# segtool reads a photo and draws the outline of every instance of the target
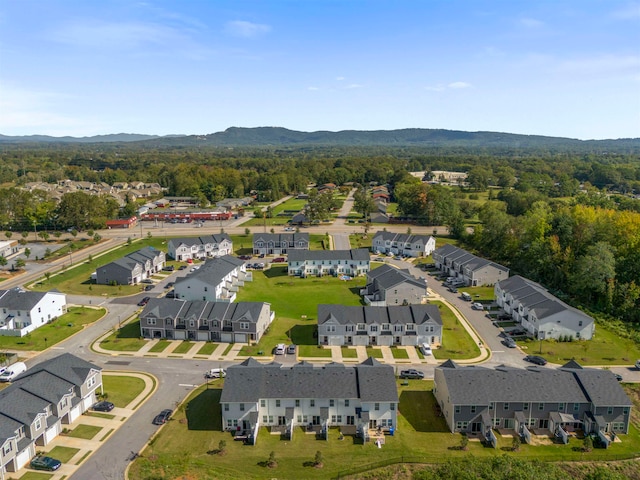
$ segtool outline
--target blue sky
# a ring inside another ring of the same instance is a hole
[[[155,134],[208,134],[232,127],[279,126],[302,131],[356,129],[440,128],[471,131],[495,131],[589,139],[640,137],[640,1],[553,0],[549,1],[363,0],[150,1],[74,0],[0,0],[0,133],[7,135],[45,134],[83,136],[121,132]]]

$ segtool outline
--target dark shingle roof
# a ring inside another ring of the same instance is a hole
[[[231,242],[231,239],[228,234],[224,233],[220,234],[216,234],[207,236],[193,237],[179,238],[175,238],[170,240],[168,245],[175,249],[183,244],[187,246],[191,247],[195,245],[214,244],[218,244],[226,240],[227,241]]]
[[[146,318],[150,316],[163,319],[169,318],[172,319],[179,318],[199,320],[201,319],[214,320],[229,320],[234,321],[245,320],[251,323],[257,322],[260,314],[266,303],[260,302],[241,302],[235,303],[200,301],[191,301],[175,299],[159,298],[151,298],[148,303],[140,314],[140,318]]]
[[[375,324],[381,324],[385,323],[394,324],[404,324],[411,323],[420,324],[431,322],[442,326],[442,321],[439,310],[436,305],[423,305],[391,306],[382,307],[370,306],[348,306],[336,304],[320,304],[318,307],[318,325],[322,324],[330,320],[333,320],[340,324],[350,324],[354,325],[358,323]]]
[[[277,244],[281,244],[283,242],[293,242],[296,244],[301,241],[309,243],[309,233],[303,232],[299,233],[253,233],[253,244],[257,241],[269,242],[273,242]]]
[[[387,264],[385,264],[371,271],[370,270],[367,274],[368,279],[377,283],[377,286],[387,289],[403,283],[408,283],[417,287],[427,289],[427,283],[425,279],[416,278],[410,274],[408,270],[400,270]]]
[[[433,237],[426,235],[417,235],[409,234],[397,233],[386,231],[377,231],[374,236],[374,240],[380,236],[384,241],[392,241],[403,243],[421,244],[425,244]]]
[[[227,374],[220,402],[256,402],[260,399],[279,398],[314,398],[346,398],[351,399],[360,398],[365,401],[398,401],[397,392],[393,368],[376,362],[354,366],[346,366],[335,363],[317,367],[304,361],[291,367],[283,367],[277,363],[264,365],[250,358],[241,364],[230,366],[227,370]]]
[[[230,255],[224,255],[224,256],[207,259],[204,264],[202,264],[200,268],[190,273],[184,277],[179,277],[175,280],[175,284],[177,285],[187,280],[194,278],[201,280],[201,281],[214,286],[219,284],[225,276],[244,264],[244,261]]]
[[[39,292],[25,291],[18,288],[8,290],[0,290],[0,308],[5,308],[13,310],[30,310],[38,304],[47,293],[48,292]]]
[[[370,257],[368,249],[352,249],[350,250],[293,250],[288,253],[288,262],[296,261],[319,260],[343,260],[368,261]]]

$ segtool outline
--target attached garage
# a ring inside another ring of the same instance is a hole
[[[221,336],[221,342],[226,343],[231,343],[233,342],[233,338],[232,333],[222,333]]]
[[[61,430],[60,420],[56,422],[56,423],[49,428],[47,430],[44,435],[44,444],[46,445],[48,444],[60,434]]]
[[[248,343],[247,336],[247,334],[243,333],[236,333],[235,336],[235,342],[238,343]]]
[[[33,443],[31,445],[16,456],[16,461],[15,468],[16,466],[16,471],[27,465],[31,458],[35,456],[35,449]],[[7,468],[10,468],[9,464]]]

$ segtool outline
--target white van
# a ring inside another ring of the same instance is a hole
[[[472,297],[469,293],[465,292],[462,292],[461,295],[462,299],[466,301],[472,301]]]
[[[213,368],[215,369],[211,369],[205,373],[205,378],[212,379],[219,378],[223,378],[227,375],[226,374],[225,370],[222,368]]]
[[[22,362],[17,362],[7,368],[0,376],[0,382],[9,382],[19,375],[27,370],[26,364]]]

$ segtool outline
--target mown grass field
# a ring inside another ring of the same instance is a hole
[[[438,306],[443,323],[443,337],[441,347],[433,350],[433,356],[439,360],[454,359],[465,359],[477,357],[480,353],[479,347],[468,334],[452,311],[445,305],[437,300],[430,303]]]
[[[102,308],[78,307],[70,307],[68,312],[50,323],[44,325],[23,337],[18,337],[0,336],[0,349],[10,349],[21,350],[40,351],[53,346],[81,330],[86,326],[91,324],[101,318],[106,314],[106,309]]]
[[[266,428],[260,429],[256,446],[247,446],[233,440],[229,432],[222,432],[220,399],[222,380],[216,380],[207,387],[196,389],[177,410],[173,418],[134,462],[128,472],[132,480],[151,478],[197,478],[202,480],[243,478],[250,479],[276,478],[281,479],[320,479],[333,478],[346,469],[384,460],[410,456],[419,459],[424,463],[440,463],[452,458],[470,457],[487,458],[505,455],[531,460],[558,461],[588,460],[596,455],[612,458],[640,451],[640,436],[636,427],[632,427],[631,433],[607,450],[595,450],[589,453],[581,453],[581,440],[572,439],[567,445],[557,444],[533,446],[522,445],[518,452],[511,452],[511,437],[498,435],[498,449],[487,448],[474,441],[469,442],[467,452],[459,449],[461,435],[450,433],[443,418],[437,412],[432,381],[412,380],[405,386],[398,380],[399,407],[397,428],[393,437],[387,435],[385,444],[379,450],[373,443],[364,444],[349,435],[340,441],[338,429],[330,429],[328,440],[316,440],[315,435],[306,435],[301,428],[296,429],[292,440],[282,441],[279,435],[270,435]],[[323,454],[323,468],[313,468],[312,462],[318,450]],[[272,451],[275,455],[277,468],[268,468],[265,463]],[[226,441],[225,454],[219,454],[218,450],[220,440]]]
[[[139,395],[144,390],[145,382],[140,378],[122,375],[102,375],[104,393],[106,394],[106,399],[111,402],[117,407],[125,407]]]

